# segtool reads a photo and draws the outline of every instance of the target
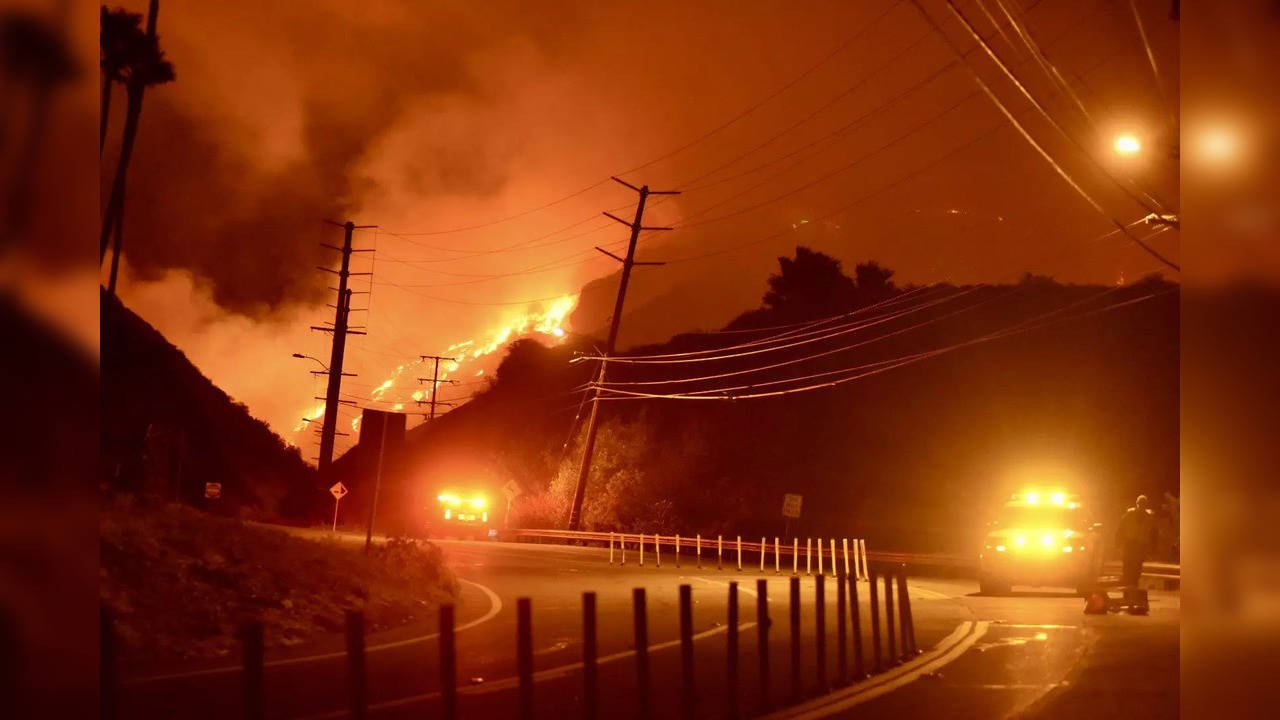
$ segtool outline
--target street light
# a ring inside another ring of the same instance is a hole
[[[294,352],[296,353],[292,353],[292,357],[300,359],[310,359],[316,362],[323,368],[325,373],[329,372],[326,364],[319,359],[312,356],[299,353]]]
[[[1117,137],[1114,143],[1114,148],[1117,153],[1123,155],[1134,155],[1141,151],[1141,144],[1138,138],[1131,134],[1125,134]]]

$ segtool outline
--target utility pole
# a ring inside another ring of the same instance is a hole
[[[600,365],[580,466],[568,519],[568,530],[575,531],[579,529],[586,482],[589,474],[598,427],[599,393],[605,378],[607,358],[613,355],[626,293],[632,268],[637,265],[662,265],[662,262],[638,262],[634,258],[639,233],[643,230],[671,230],[671,227],[643,227],[642,220],[648,195],[679,195],[679,191],[651,191],[647,185],[636,187],[614,176],[612,179],[638,193],[639,198],[634,221],[629,223],[607,212],[605,215],[630,228],[631,232],[626,257],[621,258],[601,248],[596,249],[621,263],[623,268],[603,358]]]
[[[352,292],[348,287],[348,278],[353,275],[370,275],[371,273],[351,273],[350,268],[350,256],[356,252],[372,252],[372,249],[356,250],[352,248],[353,232],[356,228],[369,228],[377,226],[357,226],[349,221],[342,224],[331,221],[325,221],[344,228],[344,241],[342,247],[321,243],[323,247],[341,252],[340,270],[336,271],[317,265],[320,270],[338,275],[337,300],[333,327],[311,326],[315,330],[333,332],[331,358],[327,368],[323,373],[328,375],[324,414],[321,429],[318,469],[322,473],[331,465],[340,400],[340,391],[344,360],[346,336],[350,334],[366,334],[349,326]]]
[[[443,380],[439,378],[440,361],[444,360],[454,362],[460,362],[458,358],[429,355],[422,355],[420,360],[434,360],[433,374],[430,379],[431,385],[427,400],[419,400],[416,404],[430,404],[429,420],[433,420],[436,415],[436,405],[453,406],[453,402],[445,402],[436,400],[436,391],[440,383],[456,384],[456,380]],[[417,378],[420,384],[426,382],[429,378]]]

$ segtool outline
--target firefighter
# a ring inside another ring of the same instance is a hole
[[[1148,498],[1144,495],[1140,495],[1135,499],[1135,504],[1126,511],[1120,521],[1117,532],[1117,542],[1121,547],[1123,564],[1122,577],[1122,585],[1137,588],[1144,560],[1155,548],[1157,530],[1154,513],[1148,507]]]

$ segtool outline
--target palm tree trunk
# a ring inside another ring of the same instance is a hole
[[[105,255],[107,246],[117,222],[117,216],[123,213],[126,178],[132,152],[136,139],[138,124],[141,112],[144,87],[138,82],[130,82],[127,94],[127,110],[120,153],[110,196],[103,219],[100,240],[100,263]],[[118,240],[113,249],[117,255],[120,251],[120,244]]]
[[[113,82],[108,78],[104,76],[102,91],[100,123],[100,157],[105,143],[105,137],[108,126],[108,121]]]
[[[123,206],[115,217],[113,251],[107,288],[108,294],[115,296],[120,257],[120,248],[122,244],[123,220]]]
[[[131,77],[127,89],[127,102],[126,117],[120,154],[110,197],[103,220],[100,238],[100,263],[104,257],[111,231],[122,224],[117,216],[122,216],[124,203],[125,183],[128,167],[136,137],[145,86],[142,82]],[[159,0],[150,0],[146,35],[155,37]],[[113,253],[113,270],[109,284],[114,292],[114,279],[122,243],[121,233],[117,232]]]

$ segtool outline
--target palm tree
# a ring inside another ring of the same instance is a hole
[[[102,5],[100,16],[100,66],[102,74],[102,88],[100,130],[100,154],[104,146],[109,114],[113,84],[125,84],[128,78],[127,72],[133,62],[131,55],[136,53],[137,49],[145,45],[145,34],[141,28],[142,15],[119,8],[111,10]]]
[[[156,33],[159,0],[150,0],[146,34],[137,46],[126,53],[129,60],[126,86],[127,98],[126,115],[121,148],[110,196],[103,219],[100,240],[100,259],[104,256],[109,237],[114,229],[114,241],[108,292],[114,294],[122,241],[122,228],[126,178],[129,163],[136,138],[144,91],[148,87],[171,82],[175,77],[172,65],[166,60],[160,47]]]

